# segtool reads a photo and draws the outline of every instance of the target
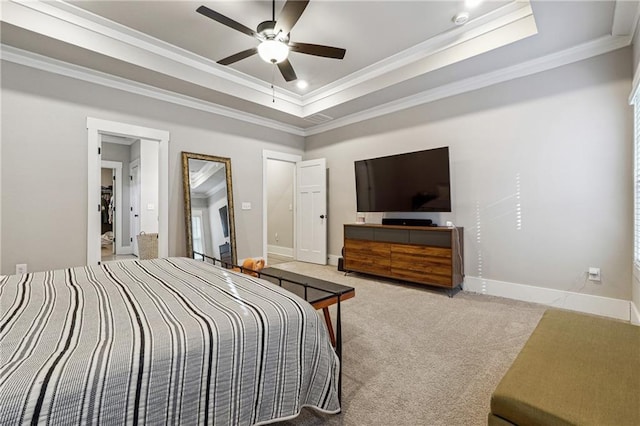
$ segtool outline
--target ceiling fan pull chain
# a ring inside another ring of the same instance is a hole
[[[272,80],[271,84],[272,94],[272,103],[275,103],[275,89],[274,85],[275,77],[275,70],[276,64],[274,63],[272,67]]]

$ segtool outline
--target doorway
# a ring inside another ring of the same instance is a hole
[[[312,160],[302,161],[302,156],[264,150],[263,155],[263,258],[269,261],[269,231],[274,242],[275,237],[274,229],[269,230],[269,203],[268,196],[270,192],[280,198],[285,191],[284,187],[289,185],[287,177],[282,180],[283,184],[270,188],[271,180],[269,174],[270,165],[277,164],[288,163],[293,166],[294,171],[291,177],[293,188],[292,208],[293,228],[292,238],[293,246],[291,257],[285,257],[286,261],[296,260],[325,265],[327,264],[327,221],[328,223],[326,196],[327,185],[326,178],[326,160],[322,158]],[[282,255],[277,253],[276,263]]]
[[[267,264],[271,265],[295,260],[294,250],[295,232],[294,216],[296,163],[270,158],[266,160],[267,192],[267,202],[266,206],[267,218]]]
[[[141,150],[146,150],[147,145],[156,147],[147,156],[141,154],[141,158],[147,158],[151,160],[141,165],[141,174],[148,172],[155,177],[142,183],[153,181],[141,199],[141,206],[145,206],[143,213],[141,228],[145,227],[146,232],[158,232],[158,257],[167,257],[169,253],[168,244],[168,174],[168,146],[170,133],[166,131],[88,117],[87,122],[88,148],[89,159],[88,163],[87,246],[87,265],[101,264],[101,244],[99,239],[94,237],[101,231],[100,183],[102,143],[105,137],[127,138],[134,141],[149,142],[141,144]],[[120,229],[123,216],[119,215],[120,220],[116,222],[116,251],[122,238],[118,241],[117,234],[123,235]],[[123,204],[116,201],[116,209]],[[130,243],[135,238],[130,235]]]
[[[296,227],[295,172],[296,164],[302,160],[302,156],[264,150],[263,155],[263,257],[269,265],[295,260],[296,246]]]
[[[116,181],[119,185],[119,178],[117,180],[115,164],[121,167],[121,163],[114,163],[103,161],[101,171],[100,228],[101,261],[112,260],[116,257],[116,234],[118,239],[122,237],[116,233],[116,224],[119,220],[116,213],[116,193],[121,192],[116,186]]]

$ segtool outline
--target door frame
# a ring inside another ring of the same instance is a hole
[[[267,164],[268,160],[276,160],[288,162],[295,164],[303,160],[301,155],[299,155],[267,150],[263,150],[263,200],[262,204],[263,218],[263,257],[266,261],[268,252],[268,223],[267,200],[267,190],[268,186],[267,177]],[[294,211],[293,220],[293,251],[294,261],[296,258],[296,247],[297,249],[296,234],[296,191],[297,187],[295,171],[294,170],[293,183],[294,196],[293,199],[293,207]]]
[[[139,250],[137,240],[137,236],[135,225],[135,211],[133,210],[134,202],[137,196],[138,222],[140,221],[140,210],[142,206],[140,198],[140,159],[137,158],[129,163],[130,189],[129,195],[130,197],[130,207],[129,218],[131,241],[131,253],[139,257]],[[132,184],[133,180],[133,169],[137,167],[138,168],[137,183],[137,194]],[[139,225],[137,231],[141,230]]]
[[[116,207],[115,212],[115,232],[116,244],[114,244],[116,255],[129,254],[128,250],[123,245],[123,241],[122,237],[123,233],[122,226],[123,219],[122,204],[122,187],[123,183],[122,178],[122,168],[123,164],[121,162],[102,160],[101,163],[101,168],[111,169],[115,170],[115,181],[114,185],[115,197],[115,203]]]
[[[101,252],[100,241],[94,237],[100,234],[100,218],[95,206],[100,206],[100,188],[101,150],[101,135],[109,135],[139,139],[147,139],[159,142],[159,162],[158,169],[159,191],[158,198],[159,216],[158,254],[160,258],[168,256],[168,234],[169,228],[168,224],[169,166],[168,156],[169,148],[170,132],[163,130],[144,127],[125,123],[105,120],[92,117],[88,117],[86,122],[88,141],[88,174],[87,179],[88,183],[87,214],[87,265],[93,265],[100,264],[101,258]]]

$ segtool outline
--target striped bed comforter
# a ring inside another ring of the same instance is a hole
[[[330,344],[325,326],[314,309],[300,298],[268,282],[187,258],[171,258],[116,263],[4,277],[0,281],[0,425],[33,424],[63,425],[90,424],[180,424],[253,425],[295,416],[303,406],[312,406],[324,412],[338,413],[338,360]]]

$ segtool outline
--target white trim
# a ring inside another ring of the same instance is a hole
[[[304,137],[314,135],[338,128],[467,92],[545,71],[580,61],[628,46],[631,42],[631,36],[606,36],[601,38],[551,54],[508,67],[448,84],[336,119],[326,123],[310,127],[306,129],[280,122],[201,100],[128,80],[49,58],[9,46],[1,45],[0,53],[3,60],[109,87],[230,118]],[[636,69],[633,84],[634,89],[640,83],[640,71]]]
[[[604,316],[626,321],[630,321],[630,301],[567,291],[534,286],[467,276],[463,285],[464,290],[483,294],[536,303],[569,310]]]
[[[640,311],[633,301],[631,301],[630,304],[630,317],[631,315],[630,321],[632,324],[640,326]]]
[[[528,0],[520,2],[512,2],[488,14],[469,22],[464,25],[442,33],[377,62],[302,96],[304,106],[312,104],[321,100],[341,93],[358,85],[375,79],[383,75],[450,48],[461,44],[469,40],[480,36],[532,15],[533,13]],[[377,87],[378,91],[383,87]]]
[[[123,232],[122,225],[123,221],[122,200],[122,172],[123,166],[122,162],[103,160],[101,162],[101,168],[115,169],[116,173],[115,191],[116,197],[115,203],[116,207],[115,217],[116,219],[116,230],[115,234],[116,242],[115,253],[116,255],[129,254],[124,252],[126,251],[123,245]]]
[[[176,47],[152,37],[127,28],[109,20],[60,1],[46,2],[35,0],[16,0],[3,3],[2,21],[45,37],[82,48],[87,51],[113,58],[175,78],[258,104],[284,112],[295,113],[301,109],[299,103],[300,95],[281,89],[277,90],[279,102],[272,105],[272,93],[268,85],[255,78],[234,71],[211,60]]]
[[[263,150],[262,154],[263,160],[262,169],[263,185],[262,189],[263,197],[262,207],[263,239],[263,252],[262,257],[266,260],[268,252],[268,242],[267,200],[267,161],[270,159],[289,162],[294,164],[302,160],[302,155],[284,153],[275,151]],[[294,214],[293,221],[294,236],[293,241],[294,246],[293,250],[294,254],[296,250],[296,237],[295,233],[296,225],[296,215]],[[293,186],[294,194],[296,193],[296,185],[295,172],[294,170]],[[294,195],[294,213],[296,211],[296,196]]]
[[[0,45],[0,54],[3,60],[37,69],[103,86],[120,90],[158,100],[234,119],[300,136],[305,136],[302,128],[235,109],[181,94],[90,69],[61,61],[5,45]]]
[[[359,122],[379,117],[413,107],[508,81],[553,69],[583,60],[628,46],[632,39],[627,36],[606,36],[601,38],[558,52],[508,67],[444,85],[416,94],[336,119],[326,123],[311,127],[305,130],[305,136],[310,136]]]
[[[306,129],[220,105],[183,95],[60,61],[5,45],[0,45],[3,60],[105,86],[207,112],[304,137],[313,135],[441,99],[563,66],[628,46],[633,38],[628,36],[607,36],[548,55],[498,70],[448,84],[336,119],[330,122],[310,127]],[[636,70],[633,83],[634,91],[640,81],[640,72]]]
[[[272,95],[272,89],[263,83],[264,81],[231,68],[217,64],[214,60],[209,59],[126,26],[93,13],[69,3],[62,1],[44,3],[39,1],[27,0],[11,0],[77,27],[82,28],[96,34],[102,35],[109,39],[121,41],[145,51],[185,64],[193,68],[202,70],[227,80],[247,87],[270,96]],[[278,87],[278,97],[285,99],[289,102],[298,103],[300,95],[287,89]]]
[[[136,195],[132,189],[131,184],[131,178],[133,175],[133,169],[137,167],[139,172],[140,162],[140,158],[136,158],[129,162],[129,168],[128,173],[130,177],[129,205],[133,208]],[[135,253],[134,244],[137,249],[137,235],[134,228],[134,214],[133,209],[130,209],[129,216],[129,231],[131,238],[131,254],[138,256],[139,252],[138,250],[138,254]],[[138,209],[142,208],[140,200],[137,200]],[[138,191],[140,190],[138,186]],[[139,193],[137,195],[139,198]]]
[[[99,215],[94,214],[96,206],[99,206],[99,180],[101,160],[97,149],[101,147],[100,134],[106,134],[129,137],[136,139],[147,139],[159,141],[159,191],[158,195],[159,213],[158,254],[160,258],[168,256],[168,183],[169,167],[168,156],[169,132],[130,124],[99,119],[87,116],[88,144],[88,198],[87,247],[87,265],[94,265],[100,263],[100,240],[93,237],[100,232]]]
[[[304,98],[303,115],[308,116],[373,93],[441,68],[537,34],[537,29],[529,1],[509,3],[505,8],[510,9],[514,7],[518,8],[502,16],[502,8],[463,26],[441,34],[354,73],[314,91],[310,96]],[[477,21],[481,25],[475,25]]]
[[[267,249],[268,254],[274,254],[279,256],[288,257],[292,259],[294,258],[294,253],[293,248],[273,245],[269,245],[268,244]]]
[[[343,256],[341,256],[330,254],[329,254],[327,258],[328,258],[328,262],[327,260],[328,265],[334,266],[338,266],[338,259]]]

